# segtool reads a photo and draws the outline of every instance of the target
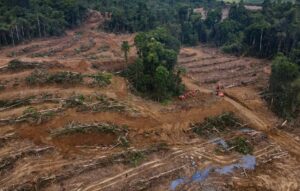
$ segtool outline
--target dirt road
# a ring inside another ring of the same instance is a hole
[[[238,115],[239,115],[259,131],[262,131],[268,134],[270,138],[282,146],[289,151],[289,152],[294,154],[298,159],[300,162],[300,143],[295,140],[292,135],[290,135],[286,132],[280,130],[276,128],[275,124],[271,124],[266,120],[265,120],[257,115],[254,111],[252,111],[246,107],[242,104],[231,98],[225,95],[224,100],[229,103],[236,108]],[[195,90],[199,90],[204,93],[214,94],[213,90],[210,90],[199,86],[195,84],[195,81],[190,78],[184,76],[183,81],[188,89]]]

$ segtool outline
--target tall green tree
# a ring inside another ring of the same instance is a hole
[[[300,95],[299,82],[299,76],[300,78],[298,67],[297,65],[293,63],[286,57],[282,54],[279,54],[274,60],[272,64],[272,73],[270,79],[269,90],[270,94],[269,101],[273,110],[278,114],[283,117],[293,117],[296,113],[297,109],[299,109],[300,103],[298,99]]]
[[[126,66],[128,66],[128,55],[130,51],[130,47],[131,48],[128,42],[129,41],[123,41],[121,47],[122,52],[123,50],[125,62]]]

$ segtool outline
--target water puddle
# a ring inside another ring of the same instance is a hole
[[[200,170],[193,174],[192,177],[188,177],[177,179],[171,182],[171,187],[170,185],[171,190],[175,190],[177,186],[181,185],[182,184],[187,184],[195,182],[201,182],[208,178],[211,172],[215,172],[219,174],[220,175],[224,175],[232,173],[235,169],[239,169],[242,168],[248,170],[254,170],[256,165],[256,160],[255,156],[250,155],[246,155],[241,158],[240,162],[228,165],[221,167],[208,167],[202,170]]]
[[[220,146],[224,149],[227,150],[229,147],[225,140],[221,138],[217,139],[213,142],[216,144]]]
[[[211,168],[209,167],[207,168],[202,171],[198,171],[191,177],[191,181],[194,182],[199,182],[203,181],[208,177],[211,170]]]
[[[254,170],[256,163],[256,159],[255,157],[250,155],[247,155],[242,157],[241,162],[234,164],[228,165],[220,168],[216,168],[215,171],[216,172],[221,175],[226,174],[232,173],[234,170],[235,169],[243,168],[244,169],[250,170]]]
[[[244,129],[240,129],[239,131],[245,133],[249,133],[256,132],[258,131],[248,128],[242,128]]]
[[[171,189],[171,190],[175,190],[178,185],[185,183],[185,181],[182,177],[181,179],[177,179],[171,182],[171,187],[170,185]]]

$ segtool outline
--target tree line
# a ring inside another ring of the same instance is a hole
[[[37,37],[46,37],[56,35],[60,35],[64,34],[65,29],[73,27],[79,25],[83,20],[87,9],[83,2],[79,0],[9,0],[0,0],[0,46],[10,45],[14,45],[19,43],[25,40],[31,39]]]
[[[112,19],[106,22],[104,28],[109,31],[118,33],[148,31],[162,26],[168,28],[172,33],[182,44],[191,45],[196,45],[200,42],[208,42],[216,45],[226,52],[240,55],[245,54],[266,58],[271,58],[279,52],[283,52],[286,55],[297,58],[300,46],[299,1],[295,4],[291,2],[265,0],[262,5],[262,11],[253,11],[246,9],[243,0],[239,3],[230,5],[228,18],[222,18],[222,12],[225,4],[219,1],[197,0],[132,0],[128,1],[122,0],[90,0],[98,10],[112,13]],[[205,8],[208,14],[204,17],[193,10],[199,6]]]

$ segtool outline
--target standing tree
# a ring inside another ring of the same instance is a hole
[[[128,55],[130,51],[130,46],[128,42],[129,41],[123,41],[121,48],[121,49],[124,53],[125,62],[126,66],[124,67],[128,66]]]
[[[299,106],[299,98],[300,94],[299,83],[299,75],[298,66],[290,61],[289,59],[282,54],[279,54],[274,60],[272,64],[272,74],[270,78],[269,90],[271,95],[269,99],[272,109],[279,115],[283,117],[294,117]]]

